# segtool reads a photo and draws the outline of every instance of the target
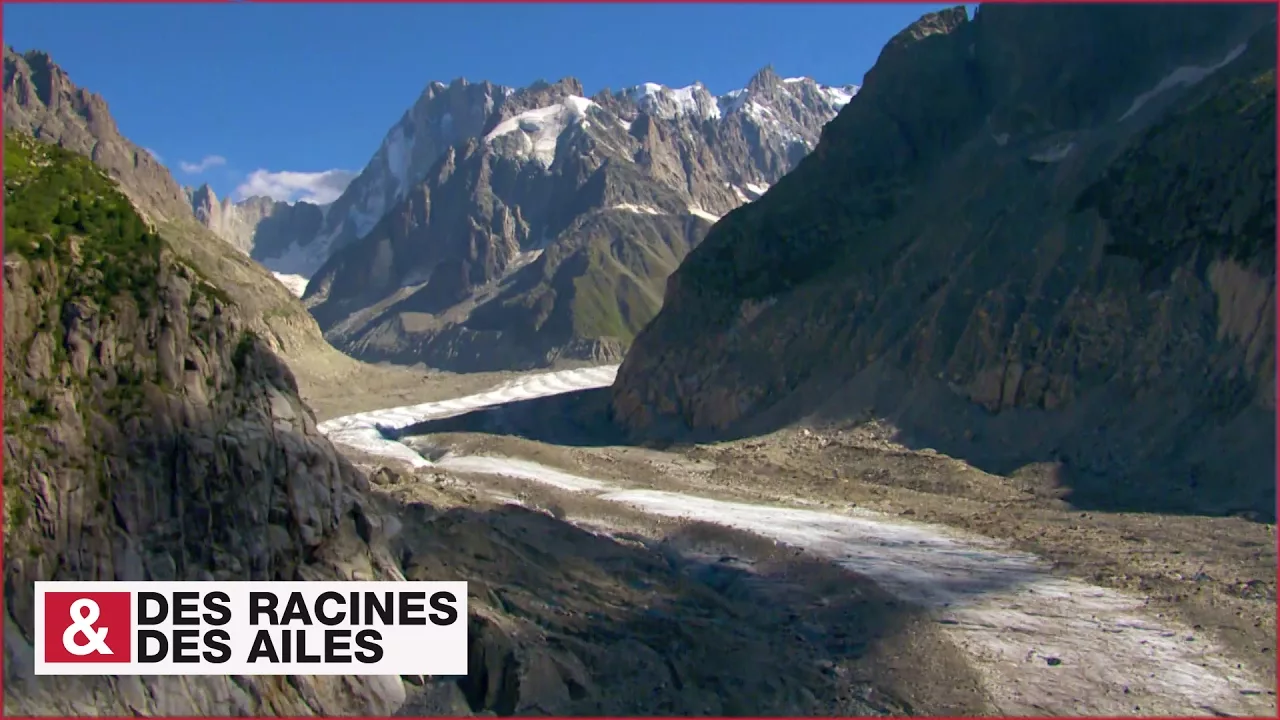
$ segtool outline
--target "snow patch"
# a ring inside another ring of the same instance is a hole
[[[720,112],[724,115],[726,115],[739,110],[748,98],[746,89],[737,89],[726,93],[717,98],[717,102]]]
[[[387,164],[387,168],[396,181],[395,197],[401,197],[407,188],[409,167],[412,150],[412,144],[407,138],[403,126],[398,126],[392,131],[384,145],[384,156]]]
[[[308,278],[304,276],[295,274],[288,274],[277,272],[272,272],[273,276],[290,290],[291,293],[297,297],[301,298],[305,292],[308,282]]]
[[[624,90],[623,94],[632,98],[642,110],[652,115],[666,119],[673,119],[682,115],[689,115],[705,119],[719,119],[721,112],[718,102],[709,93],[701,83],[674,89],[655,83],[647,82],[635,87]]]
[[[1118,120],[1123,121],[1130,117],[1156,96],[1179,85],[1191,86],[1197,84],[1209,75],[1225,66],[1242,55],[1247,48],[1247,44],[1241,44],[1230,51],[1220,62],[1208,67],[1190,66],[1181,66],[1162,79],[1150,90],[1136,97],[1128,110]]]
[[[1042,163],[1056,163],[1065,159],[1075,147],[1075,142],[1068,142],[1068,143],[1057,145],[1039,153],[1034,154],[1029,157],[1030,161]]]
[[[571,107],[576,116],[585,116],[591,107],[595,107],[596,103],[587,98],[571,95],[565,98],[565,102],[566,106]]]
[[[638,205],[627,203],[615,205],[609,209],[627,211],[639,214],[660,215],[665,214],[660,210],[650,206]]]
[[[819,86],[819,90],[827,97],[828,101],[837,107],[842,108],[850,102],[860,89],[858,86],[845,86],[841,87]]]
[[[597,106],[592,100],[576,96],[567,96],[562,103],[523,112],[498,124],[485,138],[485,142],[492,142],[501,137],[518,133],[521,138],[519,152],[522,156],[531,157],[545,166],[550,166],[555,157],[561,133],[572,123],[584,123],[589,108]]]
[[[660,95],[665,88],[661,85],[656,83],[646,82],[632,89],[633,93],[644,97]]]
[[[688,211],[693,215],[704,219],[714,224],[720,219],[720,216],[715,215],[697,206],[689,206]]]
[[[260,261],[262,265],[275,274],[308,278],[315,274],[329,257],[332,245],[343,228],[340,223],[328,233],[319,237],[304,245],[295,240],[280,255]]]
[[[745,183],[745,189],[756,196],[752,199],[757,199],[766,193],[770,186],[767,184],[759,185],[751,183]]]
[[[357,237],[362,237],[368,234],[382,217],[385,206],[385,199],[380,195],[374,195],[367,199],[364,209],[353,208],[349,211],[348,216]],[[335,231],[341,231],[339,226]]]
[[[773,113],[772,109],[753,100],[748,100],[744,106],[744,112],[750,118],[758,122],[763,122],[772,119]]]

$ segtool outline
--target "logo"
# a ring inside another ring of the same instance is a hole
[[[45,675],[466,675],[468,666],[467,582],[36,582],[35,674]]]
[[[132,659],[131,594],[127,592],[49,592],[44,594],[43,602],[45,623],[43,632],[45,659],[49,662],[72,663],[127,663]]]

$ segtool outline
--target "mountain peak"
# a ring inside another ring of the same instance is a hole
[[[149,219],[190,217],[190,206],[182,190],[165,168],[146,151],[130,142],[119,133],[106,102],[99,96],[74,84],[68,74],[45,51],[31,50],[19,54],[10,47],[5,52],[3,92],[5,129],[18,131],[89,157],[119,183],[130,198]]]
[[[10,45],[7,49],[7,53],[21,57],[30,64],[54,65],[51,56],[45,51],[34,49],[19,53],[13,48]]]
[[[195,188],[183,188],[190,199],[194,210],[199,214],[199,208],[204,207],[209,208],[217,205],[219,200],[212,188],[206,182]]]
[[[886,45],[881,54],[894,52],[936,34],[947,34],[969,21],[968,12],[965,6],[961,5],[932,13],[926,14],[893,37]]]
[[[525,90],[530,93],[538,93],[546,91],[557,94],[584,96],[585,92],[581,83],[578,79],[571,76],[566,76],[552,83],[542,79],[538,79],[528,86]]]
[[[433,80],[429,82],[422,93],[429,98],[437,97],[452,88],[459,87],[464,87],[468,85],[468,81],[463,77],[457,77],[447,83],[440,80]]]
[[[780,83],[781,79],[770,64],[757,71],[753,76],[747,85],[747,89],[755,91],[762,90],[773,87]]]

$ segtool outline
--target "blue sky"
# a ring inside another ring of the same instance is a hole
[[[360,171],[387,132],[430,81],[463,77],[517,86],[574,75],[590,93],[653,81],[678,88],[699,80],[717,94],[743,86],[756,70],[771,63],[782,76],[807,75],[827,84],[860,83],[886,41],[914,19],[943,5],[527,4],[233,4],[52,4],[4,5],[4,42],[18,50],[45,49],[78,85],[103,95],[124,134],[156,153],[184,185],[208,182],[221,197],[254,187],[298,196],[339,183],[344,171]]]

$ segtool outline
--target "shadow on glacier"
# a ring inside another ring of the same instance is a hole
[[[608,386],[493,406],[449,417],[425,421],[396,430],[379,428],[388,439],[398,440],[407,437],[440,433],[481,433],[504,436],[512,436],[555,445],[579,447],[601,447],[633,444],[612,420],[609,412],[610,390]]]
[[[686,523],[657,539],[624,533],[602,535],[521,506],[441,509],[413,501],[403,506],[404,529],[397,543],[408,580],[448,578],[471,582],[470,672],[463,678],[434,678],[397,714],[414,716],[454,714],[431,698],[461,693],[470,712],[508,716],[556,714],[569,716],[794,715],[854,716],[982,713],[981,698],[963,689],[982,685],[925,608],[895,598],[866,576],[746,532],[702,523]],[[946,671],[947,682],[920,684],[913,674],[900,672],[904,664]]]

